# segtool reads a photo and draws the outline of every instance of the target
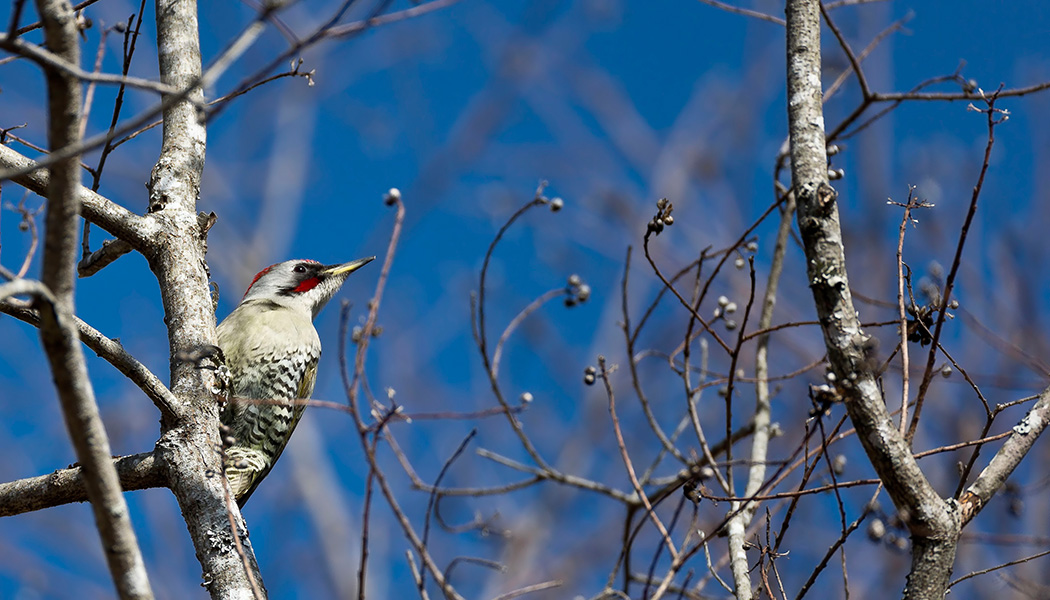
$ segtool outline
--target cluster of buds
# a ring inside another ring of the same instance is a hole
[[[93,21],[84,15],[82,10],[75,13],[75,23],[78,31],[82,39],[86,40],[86,36],[85,31],[93,27]]]
[[[921,306],[914,303],[910,304],[906,309],[909,315],[906,328],[908,341],[924,346],[933,343],[933,331],[935,320],[935,315],[940,309],[939,304],[940,298],[935,302]],[[947,305],[947,309],[956,310],[959,306],[959,302],[953,298]],[[945,317],[952,320],[955,314],[945,311]],[[948,374],[952,373],[949,368]]]
[[[731,301],[725,296],[718,297],[718,306],[714,309],[713,314],[714,320],[723,319],[726,329],[731,331],[737,328],[737,322],[733,319],[727,316],[736,312],[738,308],[737,304]]]
[[[351,333],[351,341],[355,344],[360,344],[364,338],[364,327],[360,325],[353,326]],[[383,334],[383,327],[379,325],[373,325],[370,331],[370,337],[376,338]]]
[[[573,274],[568,277],[565,292],[567,297],[564,302],[566,307],[572,307],[579,303],[587,302],[591,294],[591,289],[589,285],[583,282],[582,278],[578,274]]]
[[[584,383],[587,385],[592,385],[596,382],[597,369],[593,366],[587,366],[584,371]]]
[[[741,270],[747,265],[747,260],[744,256],[740,255],[735,258],[734,265],[736,269]],[[756,253],[758,249],[758,245],[756,241],[753,240],[748,242],[745,246],[746,251],[752,254]]]
[[[817,385],[810,385],[809,395],[813,406],[809,412],[809,417],[814,417],[823,414],[828,414],[832,404],[844,401],[841,395],[835,385],[836,377],[830,370],[825,377],[828,383]]]
[[[870,520],[867,530],[867,535],[870,541],[877,544],[882,544],[897,551],[907,551],[909,543],[906,525],[900,517],[888,517],[881,515]]]
[[[673,225],[674,221],[672,214],[673,208],[673,204],[665,198],[661,198],[657,203],[658,212],[648,224],[647,229],[647,233],[653,233],[658,235],[663,231],[664,227]]]

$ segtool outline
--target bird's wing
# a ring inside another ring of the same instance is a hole
[[[276,398],[264,403],[246,401],[239,417],[241,429],[247,433],[247,440],[238,443],[227,451],[226,470],[232,489],[236,481],[240,488],[233,490],[239,506],[243,506],[280,457],[306,407],[306,403],[293,400],[308,399],[312,393],[316,378],[318,355],[312,354],[306,360],[300,379],[291,386],[296,392],[296,398]],[[247,464],[249,473],[236,473],[239,459],[242,465]],[[282,385],[282,396],[292,396]],[[274,400],[286,400],[288,403],[275,403]],[[243,444],[248,447],[238,448]],[[232,476],[231,469],[236,472]]]

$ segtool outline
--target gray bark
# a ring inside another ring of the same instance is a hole
[[[46,301],[37,296],[41,312],[40,332],[67,427],[84,474],[84,479],[107,562],[120,598],[145,600],[153,597],[143,561],[112,460],[108,440],[99,414],[73,319],[74,291],[79,209],[80,169],[77,156],[53,164],[47,191],[48,203],[45,224],[42,282],[52,297]],[[48,136],[50,149],[54,151],[79,143],[80,102],[80,82],[76,77],[54,68],[46,68],[49,120]],[[72,5],[66,0],[37,0],[37,8],[44,26],[46,42],[52,52],[71,64],[79,64],[78,36]]]
[[[0,484],[0,517],[10,516],[77,502],[83,502],[88,500],[84,468],[75,466],[44,475]],[[162,487],[166,485],[164,472],[154,458],[153,453],[144,453],[112,459],[118,476],[121,488],[125,491]]]
[[[1013,428],[1013,432],[989,463],[962,495],[960,501],[963,523],[967,523],[975,517],[1002,486],[1031,449],[1050,421],[1050,387],[1041,392],[1038,400],[1021,421]]]
[[[942,500],[922,473],[905,439],[891,420],[865,355],[868,336],[863,332],[851,297],[834,188],[829,185],[822,106],[819,2],[815,0],[790,0],[787,4],[788,111],[793,187],[797,201],[797,218],[807,260],[807,273],[839,394],[868,457],[913,536],[912,565],[903,597],[921,599],[944,597],[954,561],[961,520],[955,500]]]
[[[77,207],[83,217],[90,222],[118,238],[127,241],[137,250],[144,250],[160,230],[151,219],[136,214],[98,194],[82,186],[78,186],[76,191]],[[51,176],[46,169],[31,170],[37,163],[5,145],[0,145],[0,165],[7,171],[26,171],[26,174],[15,176],[12,180],[29,190],[43,197],[47,197]]]
[[[164,110],[162,151],[150,178],[148,211],[165,232],[145,254],[160,284],[168,329],[171,364],[171,390],[181,401],[173,418],[164,419],[157,449],[168,469],[167,478],[182,511],[212,599],[252,598],[263,584],[241,515],[230,499],[223,474],[218,427],[218,382],[215,371],[194,358],[215,345],[215,320],[208,284],[209,276],[205,260],[206,232],[195,214],[204,162],[206,135],[202,113],[197,110],[204,97],[200,88],[201,64],[196,4],[193,0],[158,0],[156,4],[159,66],[162,82],[179,89],[197,86],[193,93]],[[236,538],[230,522],[236,523]]]

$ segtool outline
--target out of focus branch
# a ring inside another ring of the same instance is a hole
[[[25,41],[19,38],[12,38],[0,32],[0,47],[16,55],[20,55],[35,62],[44,68],[62,72],[67,76],[83,81],[98,83],[122,85],[156,92],[160,94],[173,94],[179,91],[166,85],[151,80],[127,76],[85,71],[76,65],[50,52],[45,48]]]
[[[41,281],[51,292],[54,299],[37,301],[41,318],[40,333],[67,428],[78,458],[83,466],[85,488],[92,507],[108,566],[119,596],[124,600],[151,600],[153,596],[143,560],[111,457],[110,447],[94,396],[73,318],[74,268],[79,225],[80,183],[79,157],[75,154],[53,163],[47,190],[48,200]],[[78,146],[80,139],[81,97],[80,82],[76,76],[49,64],[44,69],[47,82],[49,118],[48,130],[49,146],[53,151]],[[66,0],[36,0],[37,9],[43,21],[47,46],[62,60],[75,65],[80,59],[77,28],[71,4]]]
[[[754,429],[748,475],[744,496],[749,497],[758,494],[765,482],[766,465],[771,428],[771,405],[769,385],[769,364],[768,353],[770,334],[766,333],[758,338],[755,360],[755,383],[756,405],[753,419]],[[734,502],[731,511],[740,510],[729,521],[727,528],[729,539],[731,567],[736,584],[737,596],[741,600],[752,597],[744,535],[759,505],[750,501],[741,506]],[[758,325],[758,329],[765,330],[771,326],[778,288],[795,208],[794,196],[788,193],[776,240]]]

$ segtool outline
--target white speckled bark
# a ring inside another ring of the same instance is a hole
[[[851,298],[835,193],[828,181],[822,102],[819,4],[817,0],[789,0],[787,7],[788,108],[793,186],[797,201],[797,219],[807,258],[808,276],[838,389],[865,451],[913,536],[913,561],[904,598],[943,598],[953,565],[961,522],[953,501],[942,500],[921,471],[907,442],[892,422],[864,353],[866,337]]]

